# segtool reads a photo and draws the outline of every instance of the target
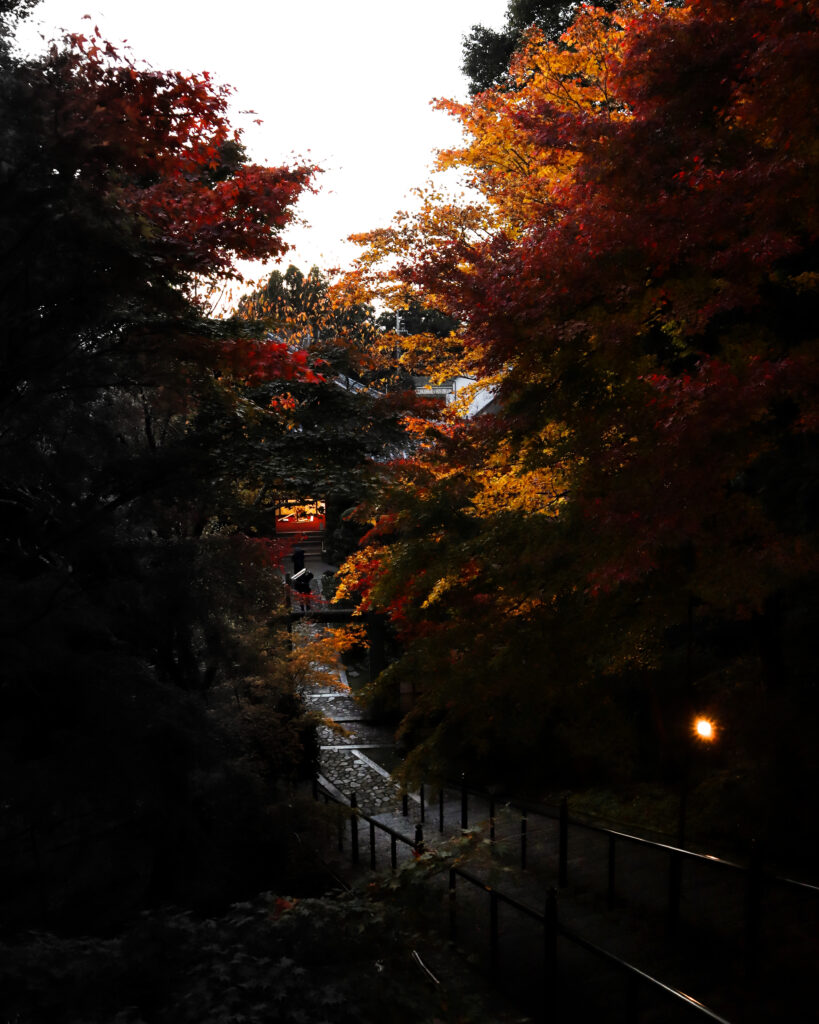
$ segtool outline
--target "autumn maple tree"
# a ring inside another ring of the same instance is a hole
[[[545,760],[592,767],[596,759],[625,773],[672,758],[686,708],[699,701],[744,721],[780,716],[780,736],[799,699],[808,702],[814,661],[803,625],[815,603],[817,135],[809,98],[815,90],[819,38],[815,7],[801,2],[694,0],[685,5],[634,0],[611,12],[581,4],[559,40],[531,29],[501,86],[477,93],[468,103],[442,103],[464,125],[464,146],[441,155],[444,166],[459,167],[482,198],[467,205],[435,203],[368,237],[361,270],[373,280],[383,253],[395,260],[390,279],[458,319],[463,364],[495,388],[501,412],[490,420],[451,425],[417,465],[397,467],[397,486],[371,514],[389,517],[361,554],[358,585],[371,603],[391,608],[407,638],[406,655],[390,675],[421,671],[422,692],[403,729],[416,743],[416,766],[452,770],[459,758],[490,780],[504,773],[507,750],[525,774]],[[751,725],[725,756],[746,766],[766,748]]]
[[[513,56],[525,43],[527,34],[535,27],[541,36],[556,41],[570,23],[577,7],[566,0],[509,0],[504,25],[499,31],[483,25],[473,25],[470,32],[463,40],[461,70],[469,82],[470,95],[487,91],[494,86],[514,88],[514,81],[509,72]],[[597,5],[611,10],[619,5],[613,0]]]

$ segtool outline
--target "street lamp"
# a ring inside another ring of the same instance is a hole
[[[687,806],[690,780],[690,772],[692,745],[687,743],[685,749],[680,791],[678,827],[678,845],[682,847],[685,843]],[[696,715],[691,722],[691,731],[694,737],[699,743],[707,745],[715,741],[717,734],[717,725],[714,720],[703,715]]]

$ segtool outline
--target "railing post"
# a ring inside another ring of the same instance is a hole
[[[560,804],[559,819],[559,858],[558,883],[561,888],[566,887],[568,880],[568,805],[567,798],[563,797]]]
[[[497,894],[494,889],[490,889],[489,893],[490,899],[490,965],[493,972],[497,969],[499,960],[499,939],[498,916],[498,899]],[[496,981],[493,976],[492,981]]]
[[[421,856],[424,852],[424,847],[423,828],[420,822],[415,825],[414,849],[417,855]]]
[[[635,975],[630,973],[626,983],[626,993],[625,998],[626,1002],[625,1017],[626,1021],[635,1023],[639,1021],[640,1009],[640,991],[639,980]]]
[[[390,833],[391,845],[391,867],[393,871],[397,868],[397,857],[396,838],[394,833]]]
[[[552,1019],[554,1012],[554,1007],[550,1003],[550,997],[554,995],[557,981],[557,889],[551,886],[547,895],[544,911],[543,931],[545,999],[549,1012],[544,1015],[544,1019]]]
[[[525,809],[521,811],[520,834],[520,857],[521,869],[525,870],[527,866],[527,833],[528,821],[527,812]]]
[[[423,783],[421,783],[419,791],[420,807],[420,819],[421,823],[425,823],[425,787]]]
[[[457,931],[456,908],[456,873],[454,868],[450,868],[449,873],[449,935],[451,940],[455,940]]]
[[[490,794],[489,811],[490,835],[490,842],[494,845],[496,838],[495,822],[496,812],[495,796]]]
[[[28,836],[33,866],[36,873],[37,896],[39,905],[40,918],[43,923],[47,923],[49,916],[49,894],[44,875],[40,850],[37,839],[36,828],[32,822],[28,830]]]
[[[461,829],[465,831],[468,827],[468,795],[465,782],[464,774],[462,772],[461,781]]]
[[[439,792],[439,832],[444,833],[444,812],[445,796],[444,789],[440,787]]]
[[[670,931],[675,931],[679,923],[681,895],[682,889],[682,855],[674,852],[670,854],[669,869],[668,912],[668,926]]]
[[[352,791],[350,798],[351,853],[353,865],[359,863],[359,846],[357,800],[356,792]]]
[[[616,868],[616,844],[615,837],[610,834],[608,838],[608,873],[607,904],[610,909],[614,906],[615,900]]]
[[[376,830],[374,821],[370,821],[369,825],[370,847],[370,866],[372,870],[376,870]]]
[[[761,913],[761,902],[763,883],[763,876],[761,854],[758,842],[754,838],[751,842],[749,864],[747,871],[746,890],[745,949],[746,961],[746,968],[749,973],[755,970],[758,959],[759,926]]]
[[[404,817],[408,817],[408,794],[405,790],[402,794],[402,813]]]

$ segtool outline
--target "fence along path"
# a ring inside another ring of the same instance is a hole
[[[371,869],[388,871],[445,839],[479,827],[483,836],[458,872],[443,872],[430,883],[429,903],[440,927],[474,955],[536,1019],[557,1020],[582,1013],[646,1022],[721,1020],[738,1024],[817,1019],[812,988],[819,931],[819,888],[774,879],[753,856],[746,864],[734,864],[573,820],[564,809],[525,811],[458,786],[402,794],[379,762],[391,748],[390,731],[371,725],[351,696],[330,685],[306,692],[307,703],[339,722],[349,735],[322,729],[320,771],[314,795],[343,807],[332,855],[334,870],[348,879],[362,879]]]

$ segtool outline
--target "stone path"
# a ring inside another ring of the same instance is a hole
[[[339,666],[332,672],[333,682],[327,686],[312,686],[304,695],[306,706],[334,722],[338,728],[320,726],[318,732],[320,751],[320,783],[347,803],[354,792],[359,806],[365,813],[374,814],[397,811],[401,805],[401,792],[390,777],[390,773],[372,758],[368,752],[377,751],[393,752],[395,748],[393,736],[389,729],[371,724],[350,690],[344,667]]]

